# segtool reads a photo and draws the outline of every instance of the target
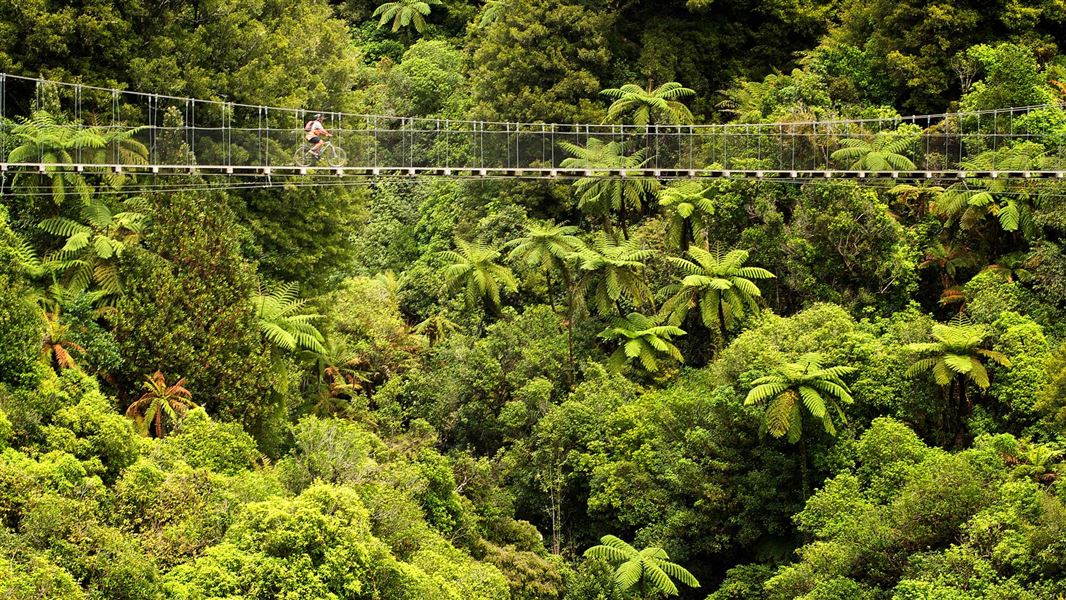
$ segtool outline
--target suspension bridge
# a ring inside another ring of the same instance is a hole
[[[403,176],[407,177],[512,178],[652,177],[665,179],[738,177],[800,181],[835,178],[912,180],[1066,178],[1066,137],[1061,106],[1046,105],[903,117],[715,125],[646,125],[519,123],[358,114],[315,109],[297,109],[145,93],[0,73],[0,172],[96,172],[246,176],[321,175],[340,177]],[[128,152],[118,141],[103,149],[72,145],[59,161],[44,143],[34,152],[11,152],[25,143],[17,128],[37,110],[59,115],[65,127],[106,132],[130,131],[140,151]],[[297,153],[303,142],[303,123],[319,112],[334,144],[344,150],[343,160],[301,166]],[[610,143],[641,155],[639,161],[573,161],[573,147],[589,148]],[[1039,160],[1005,160],[1001,152],[1022,142],[1038,144]],[[907,161],[863,159],[886,155],[905,156]]]

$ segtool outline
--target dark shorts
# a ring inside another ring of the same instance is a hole
[[[312,136],[308,141],[308,143],[313,145],[317,144],[321,142],[321,138],[318,136]]]

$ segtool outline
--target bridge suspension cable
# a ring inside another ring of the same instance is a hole
[[[1066,121],[1062,106],[1046,105],[898,117],[704,125],[648,125],[523,123],[377,115],[259,105],[115,89],[0,73],[0,170],[75,171],[106,169],[126,172],[243,175],[327,174],[350,177],[377,175],[466,177],[749,177],[797,180],[848,178],[937,179],[971,177],[1066,177],[1066,140],[1046,124]],[[117,141],[104,152],[91,152],[77,145],[64,161],[49,160],[42,146],[36,155],[11,160],[11,151],[26,141],[12,136],[13,131],[38,109],[62,116],[68,126],[111,132],[132,130],[143,151],[137,152]],[[303,123],[319,111],[346,157],[327,165],[300,166],[295,158],[303,140]],[[645,159],[632,164],[566,161],[571,147],[643,150]],[[1026,161],[1000,155],[1023,142],[1038,144]]]

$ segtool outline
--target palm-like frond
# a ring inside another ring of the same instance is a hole
[[[455,239],[456,250],[443,251],[439,255],[451,263],[442,269],[448,291],[451,293],[464,288],[467,304],[472,305],[480,298],[487,299],[491,305],[498,306],[501,300],[500,295],[501,288],[513,292],[517,292],[517,281],[510,269],[497,263],[502,256],[498,250],[477,242],[469,242],[459,238]]]
[[[1029,239],[1039,234],[1039,227],[1035,219],[1033,206],[1035,193],[1031,193],[1028,186],[1019,188],[1000,178],[970,178],[949,186],[933,203],[932,208],[951,223],[958,222],[963,229],[969,229],[981,223],[988,216],[995,217],[1004,231],[1022,233]],[[1042,145],[1031,142],[1022,142],[1006,148],[986,151],[961,162],[961,168],[967,171],[1025,171],[1038,170],[1047,165],[1051,159]]]
[[[691,123],[693,119],[692,113],[679,99],[695,95],[695,91],[676,82],[667,82],[653,89],[646,89],[634,84],[626,84],[618,88],[612,88],[601,91],[602,95],[615,100],[608,109],[607,122],[623,122],[628,118],[632,124],[639,126],[654,124],[673,125]]]
[[[148,150],[133,137],[140,129],[109,129],[86,126],[76,122],[62,123],[45,111],[35,111],[32,115],[22,120],[10,130],[18,145],[8,154],[7,161],[12,163],[31,162],[41,162],[47,164],[74,163],[76,155],[80,155],[80,162],[87,164],[99,164],[116,163],[128,165],[146,164]],[[70,188],[74,191],[81,200],[88,202],[92,189],[83,174],[63,171],[46,166],[44,175],[51,183],[53,199],[57,205],[63,203]],[[124,176],[102,170],[99,174],[106,184],[114,188],[124,180]]]
[[[509,254],[509,258],[526,262],[529,267],[538,267],[546,271],[552,271],[563,267],[568,256],[583,249],[585,244],[575,235],[580,231],[576,226],[558,225],[551,221],[536,223],[527,227],[525,236],[510,241],[505,245],[512,248]]]
[[[669,315],[669,322],[676,324],[683,322],[689,311],[696,306],[700,307],[702,320],[707,327],[724,331],[752,311],[757,310],[757,299],[761,297],[761,291],[752,280],[774,278],[773,274],[766,269],[744,266],[749,254],[742,250],[732,250],[724,254],[719,247],[713,253],[695,246],[687,252],[689,259],[671,257],[671,262],[680,268],[684,274],[679,287],[664,289],[663,293],[673,294],[662,306],[662,315]]]
[[[917,126],[903,125],[898,130],[882,132],[863,138],[846,138],[840,141],[841,148],[831,154],[832,159],[847,162],[850,169],[877,173],[891,171],[912,171],[916,169],[915,164],[906,155],[914,150],[921,133]]]
[[[990,380],[982,358],[990,360],[1006,368],[1011,368],[1011,363],[1008,357],[997,351],[982,346],[991,333],[987,327],[959,321],[949,324],[937,324],[933,326],[931,334],[935,341],[908,344],[907,349],[916,355],[906,373],[909,377],[928,372],[933,374],[934,381],[941,386],[947,386],[957,377],[962,377],[975,383],[981,390],[990,386]]]
[[[77,291],[87,290],[94,281],[102,292],[101,301],[105,304],[110,303],[122,290],[117,261],[128,246],[138,243],[147,223],[147,216],[135,209],[144,205],[142,198],[132,198],[121,204],[122,210],[114,211],[102,197],[91,197],[83,202],[79,212],[82,222],[65,217],[56,217],[43,220],[37,226],[44,231],[65,239],[63,246],[46,260],[50,266],[63,272],[64,281],[66,286]]]
[[[589,170],[592,175],[578,180],[573,184],[579,199],[578,208],[586,212],[603,215],[626,208],[638,211],[643,207],[645,199],[655,194],[659,187],[657,180],[646,178],[621,178],[607,177],[609,170],[622,169],[638,169],[645,166],[650,160],[645,149],[626,155],[624,142],[604,142],[597,138],[590,138],[585,147],[562,141],[559,146],[570,155],[561,162],[562,168]]]
[[[260,331],[270,343],[286,351],[294,351],[301,349],[319,353],[324,353],[323,336],[311,322],[321,315],[302,313],[306,301],[298,298],[298,289],[294,283],[284,283],[265,293],[259,292],[250,299],[255,310]]]
[[[688,181],[661,189],[659,195],[659,203],[667,217],[667,236],[671,244],[676,247],[687,248],[688,242],[706,241],[708,229],[715,211],[714,201],[709,197],[711,188],[697,181]]]
[[[621,344],[611,357],[611,366],[617,369],[635,359],[640,361],[644,369],[650,372],[658,371],[660,358],[668,358],[681,363],[683,358],[679,350],[671,341],[673,337],[685,335],[685,332],[676,326],[660,324],[659,319],[633,312],[623,318],[616,318],[610,326],[599,335],[606,339],[619,341]]]
[[[198,406],[192,399],[192,393],[185,387],[185,379],[181,378],[174,384],[168,385],[165,377],[160,371],[156,371],[153,375],[149,376],[142,385],[145,393],[130,405],[125,412],[127,416],[136,420],[142,420],[145,424],[154,423],[157,438],[162,437],[166,434],[163,427],[163,415],[166,415],[175,423],[181,420],[189,410]]]
[[[426,27],[425,17],[430,14],[432,5],[441,5],[441,0],[398,0],[382,4],[376,8],[372,16],[380,17],[379,28],[386,26],[391,20],[393,33],[403,28],[407,28],[413,24],[415,29],[420,33],[424,32]]]
[[[621,299],[626,299],[638,307],[653,301],[652,294],[643,277],[644,262],[653,256],[653,252],[642,248],[637,240],[618,240],[602,231],[593,239],[591,244],[570,255],[570,259],[576,261],[579,268],[584,274],[578,289],[583,293],[591,288],[594,305],[601,314],[609,314]]]
[[[673,578],[690,587],[699,587],[699,583],[693,575],[681,566],[669,561],[669,556],[662,548],[649,547],[639,551],[624,541],[612,535],[601,537],[601,545],[590,547],[583,555],[587,557],[600,558],[615,567],[615,584],[623,594],[635,589],[645,593],[662,593],[668,595],[678,595],[678,590]]]
[[[478,23],[478,28],[484,28],[500,20],[500,18],[513,8],[510,2],[503,0],[488,0],[483,7]]]
[[[763,428],[776,438],[788,435],[789,442],[799,441],[802,424],[801,406],[813,417],[821,421],[827,433],[835,435],[836,429],[831,416],[832,411],[843,421],[844,415],[841,405],[853,403],[848,386],[841,378],[854,372],[855,368],[846,366],[822,367],[820,355],[809,354],[792,363],[781,363],[768,375],[754,380],[745,400],[746,405],[765,406]]]

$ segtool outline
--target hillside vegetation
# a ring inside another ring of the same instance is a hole
[[[905,126],[843,147],[826,160],[874,174],[861,181],[581,179],[574,180],[366,178],[339,185],[304,176],[240,190],[222,176],[135,176],[111,173],[4,173],[0,194],[0,599],[644,600],[672,596],[703,600],[1053,600],[1066,595],[1066,184],[1053,178],[895,181],[877,174],[914,163],[919,126]],[[205,99],[394,116],[531,122],[649,124],[804,122],[1047,105],[982,132],[997,143],[970,158],[975,172],[994,164],[1066,165],[1066,4],[1058,0],[815,0],[298,0],[0,0],[0,72]],[[5,118],[0,139],[8,158],[116,147],[135,156],[149,150],[96,115],[75,114],[43,88],[20,119]],[[654,148],[594,140],[556,149],[576,169],[640,165]],[[195,149],[164,135],[157,150],[195,162]]]

